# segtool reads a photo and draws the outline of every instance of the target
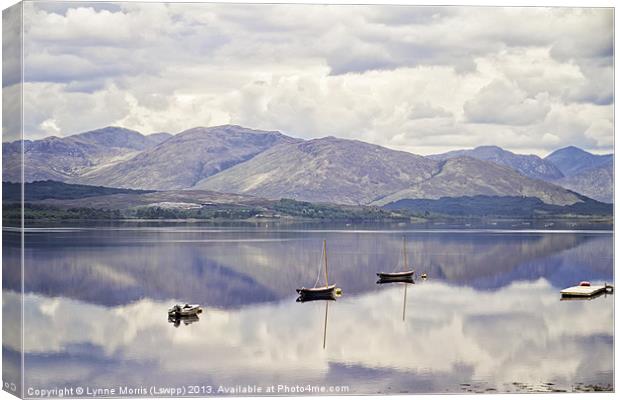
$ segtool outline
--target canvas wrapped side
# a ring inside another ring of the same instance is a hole
[[[22,121],[23,57],[23,11],[22,2],[3,10],[2,16],[3,20],[2,97],[3,101],[2,136],[3,157],[2,162],[3,187],[2,196],[3,219],[2,240],[3,244],[2,261],[2,305],[3,309],[2,348],[3,366],[2,370],[3,390],[23,398],[23,243],[24,239],[23,228],[23,135]],[[4,156],[11,152],[11,157]]]

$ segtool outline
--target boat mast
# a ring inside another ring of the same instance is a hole
[[[325,271],[326,287],[329,286],[328,281],[328,264],[327,255],[326,240],[324,240],[324,247],[323,251],[324,253]]]

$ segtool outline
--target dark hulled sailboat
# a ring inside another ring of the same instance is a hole
[[[403,281],[411,281],[412,284],[415,271],[413,270],[408,270],[407,253],[406,244],[406,240],[407,239],[403,238],[403,257],[404,261],[403,266],[403,271],[397,272],[377,272],[376,274],[379,278],[379,283],[384,283],[396,281],[402,282]]]
[[[297,292],[300,296],[297,301],[324,300],[335,300],[336,294],[335,295],[336,286],[335,284],[329,285],[328,278],[328,270],[327,249],[326,242],[324,239],[323,253],[323,257],[325,273],[325,285],[317,287],[309,288],[304,287],[296,289]]]

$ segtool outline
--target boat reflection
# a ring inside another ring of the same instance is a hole
[[[593,300],[597,298],[602,297],[606,298],[608,295],[612,295],[613,293],[614,292],[602,291],[590,296],[562,296],[560,297],[560,301],[588,301]]]
[[[407,290],[408,286],[406,283],[404,288],[403,303],[403,308],[402,317],[403,323],[405,320],[406,312],[406,308]]]
[[[385,284],[400,283],[411,284],[415,284],[414,278],[410,277],[401,277],[399,278],[379,278],[376,283],[377,284],[381,285]]]
[[[27,292],[49,294],[105,306],[121,306],[146,298],[162,300],[191,298],[193,302],[223,308],[233,308],[288,299],[299,283],[312,284],[317,276],[317,251],[325,238],[333,244],[330,253],[330,284],[341,282],[350,297],[370,292],[376,280],[377,269],[392,270],[402,259],[402,233],[347,231],[321,232],[197,230],[171,228],[160,230],[41,230],[25,232],[24,276],[21,269],[21,233],[4,231],[3,265],[18,267],[3,270],[4,288],[20,291],[23,281]],[[515,281],[534,281],[543,277],[559,288],[569,286],[583,277],[585,265],[589,280],[603,281],[613,279],[613,235],[606,233],[498,233],[429,232],[408,234],[408,264],[415,265],[418,272],[427,272],[429,277],[461,287],[494,290],[506,287]],[[174,276],[169,273],[170,265],[177,265]],[[282,269],[272,270],[276,264]]]
[[[387,278],[379,279],[376,283],[380,285],[386,284],[390,284],[399,283],[404,284],[403,304],[402,309],[402,320],[405,321],[406,313],[406,309],[407,289],[410,284],[415,284],[414,280],[410,277],[403,277],[399,278]]]
[[[337,297],[335,293],[333,291],[329,291],[331,292],[325,293],[325,292],[313,294],[300,294],[300,296],[295,300],[298,302],[305,303],[303,302],[322,301],[335,301]]]
[[[327,328],[328,318],[329,302],[326,302],[325,305],[325,314],[324,321],[323,340],[323,349],[327,348],[326,347],[326,340]]]
[[[356,393],[405,391],[410,392],[454,392],[460,382],[485,382],[499,391],[514,390],[511,382],[553,382],[558,388],[568,390],[576,382],[606,385],[613,381],[613,298],[598,298],[596,302],[558,302],[558,290],[546,280],[516,282],[499,291],[475,290],[433,280],[417,285],[411,294],[408,285],[378,286],[362,295],[348,295],[335,302],[295,304],[292,300],[229,309],[209,307],[200,317],[200,322],[176,330],[163,318],[162,311],[169,307],[171,300],[144,299],[124,306],[106,307],[65,298],[6,291],[3,296],[3,311],[10,320],[20,317],[22,304],[25,316],[24,328],[28,333],[23,344],[19,335],[8,337],[2,347],[15,353],[24,350],[27,385],[68,385],[76,379],[69,367],[77,365],[88,373],[80,381],[104,386],[112,365],[119,382],[156,384],[161,381],[184,385],[189,379],[230,384],[241,381],[265,385],[284,380],[323,384],[327,382],[348,382]],[[433,378],[422,388],[415,371],[426,371],[423,379]],[[368,377],[385,376],[379,387]],[[565,362],[568,348],[572,362]],[[416,307],[411,313],[410,300]],[[204,360],[219,360],[215,364]],[[330,345],[327,349],[328,328]]]
[[[329,307],[330,301],[335,301],[337,296],[334,292],[330,292],[329,294],[325,294],[322,298],[316,296],[312,297],[308,297],[303,295],[299,296],[296,301],[300,302],[325,301],[325,309],[323,325],[323,349],[327,348],[326,347],[327,328],[328,320]]]
[[[177,328],[180,326],[181,322],[186,326],[199,321],[199,319],[198,315],[183,315],[176,314],[172,315],[168,315],[168,322],[173,324],[174,327]]]
[[[333,297],[328,299],[323,299],[324,302],[325,300],[325,309],[323,325],[323,349],[327,348],[326,347],[327,325],[328,324],[329,300],[337,300],[335,299],[337,298]],[[299,302],[316,301],[320,300],[316,298],[310,299],[304,299],[303,300],[301,296],[296,300]]]

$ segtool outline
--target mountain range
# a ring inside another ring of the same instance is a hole
[[[564,176],[560,169],[552,162],[534,155],[527,155],[517,154],[503,149],[497,146],[479,146],[474,149],[466,150],[458,150],[436,155],[429,156],[430,159],[443,160],[466,156],[485,161],[490,161],[497,164],[503,165],[531,178],[549,181],[560,179]]]
[[[256,196],[271,199],[289,198],[303,201],[337,203],[347,205],[385,205],[406,199],[435,199],[468,196],[500,196],[538,198],[546,204],[564,206],[584,201],[579,194],[611,203],[613,191],[613,155],[598,156],[573,147],[558,150],[544,159],[537,156],[516,154],[492,145],[429,156],[421,156],[359,141],[329,137],[307,140],[290,137],[276,131],[253,130],[233,125],[226,125],[209,128],[193,128],[177,134],[160,133],[148,135],[118,127],[110,127],[62,138],[54,137],[24,142],[25,180],[29,182],[44,180],[132,189],[155,190],[202,190]],[[3,181],[16,182],[20,180],[20,142],[3,143]]]
[[[613,154],[596,155],[573,146],[566,147],[555,151],[544,158],[533,155],[516,154],[496,146],[481,146],[468,150],[459,150],[428,156],[439,161],[458,157],[467,156],[486,161],[490,161],[510,168],[528,177],[554,183],[562,187],[579,193],[599,201],[609,203],[613,202]]]
[[[602,155],[595,155],[573,146],[569,146],[552,153],[544,159],[550,161],[560,169],[564,176],[554,182],[564,187],[580,193],[584,195],[603,202],[613,203],[613,168],[614,158],[612,154]]]
[[[424,157],[405,152],[393,150],[355,140],[347,140],[327,137],[275,146],[246,162],[233,167],[198,183],[197,187],[217,191],[249,194],[269,198],[283,197],[316,202],[327,202],[345,204],[369,204],[388,193],[396,192],[428,179],[438,172],[438,163]]]
[[[136,131],[115,127],[109,127],[62,138],[54,136],[48,137],[41,140],[23,140],[24,156],[24,173],[26,181],[51,180],[71,182],[79,180],[90,172],[98,168],[128,160],[146,150],[166,140],[173,135],[162,133],[151,135],[143,135]],[[20,141],[9,143],[3,143],[2,149],[3,157],[3,181],[17,182],[21,180],[21,148]]]
[[[178,134],[159,144],[148,148],[131,158],[88,171],[75,181],[80,183],[129,188],[140,188],[160,190],[183,189],[195,187],[200,181],[245,161],[278,144],[295,142],[298,140],[283,135],[278,132],[265,132],[230,126],[213,128],[193,128]]]

